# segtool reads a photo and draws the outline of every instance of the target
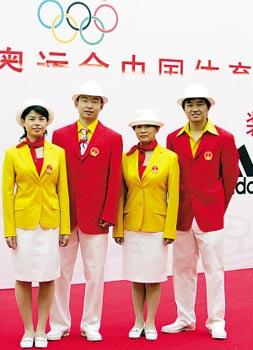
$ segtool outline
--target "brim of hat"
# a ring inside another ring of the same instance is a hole
[[[72,99],[75,103],[76,101],[76,100],[79,96],[83,95],[92,96],[94,95],[84,94],[76,94],[72,96]],[[104,96],[98,96],[102,98],[104,104],[108,102],[108,98]]]
[[[158,126],[160,127],[164,125],[163,123],[159,121],[149,120],[135,120],[137,121],[133,121],[128,124],[131,127],[139,125],[147,125]]]
[[[195,98],[193,99],[200,98],[204,98],[208,100],[210,103],[212,107],[215,103],[215,102],[212,98],[208,97],[185,97],[180,99],[177,101],[178,106],[179,105],[182,106],[184,100],[187,99],[191,99]]]

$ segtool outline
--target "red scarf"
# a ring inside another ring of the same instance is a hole
[[[32,142],[27,138],[18,145],[17,144],[17,148],[19,148],[25,145],[28,145],[30,149],[31,154],[35,165],[39,175],[40,175],[41,170],[43,165],[43,158],[37,158],[36,153],[36,148],[43,147],[45,139],[43,135],[42,137],[37,140],[34,142]]]
[[[146,145],[141,145],[139,142],[138,144],[133,146],[126,154],[128,156],[132,154],[137,150],[138,150],[138,163],[139,177],[142,178],[142,176],[145,170],[146,166],[144,166],[145,156],[145,152],[154,150],[158,144],[156,140],[153,141]]]

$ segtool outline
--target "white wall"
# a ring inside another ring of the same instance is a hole
[[[87,45],[77,36],[76,40],[69,44],[63,44],[56,41],[49,30],[45,29],[38,21],[37,10],[43,0],[31,0],[21,1],[9,0],[2,4],[0,15],[1,38],[0,43],[0,79],[1,143],[0,162],[2,163],[5,149],[17,143],[22,131],[15,122],[15,114],[19,105],[29,98],[36,96],[48,101],[54,110],[56,115],[54,123],[50,126],[49,135],[53,129],[74,121],[77,116],[71,98],[79,86],[87,79],[94,79],[100,83],[109,99],[109,103],[101,113],[101,121],[123,134],[124,148],[128,149],[135,141],[134,135],[127,125],[132,113],[142,107],[151,107],[157,109],[165,124],[157,137],[164,146],[166,134],[184,123],[185,117],[181,109],[177,107],[176,101],[183,93],[189,82],[194,81],[205,84],[216,103],[209,114],[214,122],[235,134],[238,147],[245,145],[253,161],[253,136],[247,133],[247,113],[253,111],[253,87],[252,80],[253,68],[249,70],[249,74],[233,74],[229,65],[235,65],[239,62],[247,66],[253,66],[253,49],[251,42],[253,6],[251,0],[233,1],[178,0],[173,2],[166,0],[149,1],[143,0],[114,0],[110,1],[94,0],[83,1],[91,8],[93,14],[97,6],[103,4],[112,4],[118,12],[119,24],[113,32],[107,34],[99,45]],[[226,269],[235,269],[253,266],[252,209],[252,194],[235,194],[226,216],[226,227],[224,235]],[[0,288],[13,287],[14,281],[9,250],[1,238],[0,243]],[[106,270],[106,280],[121,279],[120,261],[121,250],[111,239]],[[40,67],[36,63],[42,60],[39,55],[40,50],[48,57],[50,51],[66,53],[66,58],[69,62],[69,68]],[[17,72],[6,65],[1,67],[2,58],[8,46],[14,51],[23,51],[22,73]],[[159,62],[161,58],[183,60],[183,74],[159,74]],[[122,62],[131,60],[132,55],[136,55],[136,60],[145,62],[146,70],[144,74],[138,72],[134,73],[128,68],[124,75],[121,69]],[[92,66],[78,67],[93,52],[110,66],[107,68]],[[57,14],[57,6],[47,1],[41,11],[44,20],[50,23]],[[114,22],[113,13],[107,8],[99,10],[97,15],[108,27]],[[202,60],[202,64],[207,65],[208,60],[221,69],[215,71],[195,70],[198,60]],[[79,23],[86,15],[84,8],[72,7],[71,14]],[[93,24],[84,36],[90,40],[97,40],[100,34]],[[63,23],[55,32],[63,37],[70,36],[74,33]],[[79,258],[76,268],[74,282],[82,281],[81,263]],[[58,0],[65,10],[71,4],[71,0]],[[253,177],[246,177],[247,182],[253,181]],[[171,248],[169,264],[171,267]],[[253,183],[250,188],[253,193]],[[0,222],[2,231],[2,216]]]

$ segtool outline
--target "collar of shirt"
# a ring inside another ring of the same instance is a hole
[[[207,122],[201,135],[202,136],[205,132],[209,132],[215,135],[219,135],[219,134],[215,126],[210,119],[207,119]],[[186,123],[184,127],[178,132],[177,137],[181,135],[185,132],[186,133],[192,138],[192,135],[190,130],[190,126],[189,122],[187,123]]]
[[[89,142],[91,138],[94,133],[98,123],[98,122],[97,118],[96,120],[92,122],[92,123],[88,125],[90,126],[84,126],[80,121],[79,119],[77,122],[78,136],[79,142],[82,136],[82,132],[81,131],[84,127],[88,130],[87,135],[88,140]]]

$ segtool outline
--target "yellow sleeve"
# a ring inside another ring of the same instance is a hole
[[[164,234],[164,238],[168,238],[175,239],[176,237],[176,230],[177,218],[179,202],[179,169],[178,158],[176,154],[174,152],[173,156],[169,162],[169,166],[168,187],[168,198],[166,218],[165,223]]]
[[[6,151],[3,165],[2,184],[2,200],[3,210],[4,232],[4,237],[16,236],[16,231],[14,215],[14,197],[15,177],[15,173],[11,154],[11,150]]]
[[[125,191],[124,180],[122,180],[122,185],[120,197],[118,211],[117,216],[117,220],[116,224],[113,228],[113,236],[114,238],[119,237],[123,237],[124,235],[124,214],[123,216],[124,205]]]
[[[69,203],[68,186],[66,165],[65,152],[62,148],[61,150],[60,155],[60,165],[57,189],[59,199],[60,209],[60,234],[65,235],[71,234],[70,233],[70,222]]]

